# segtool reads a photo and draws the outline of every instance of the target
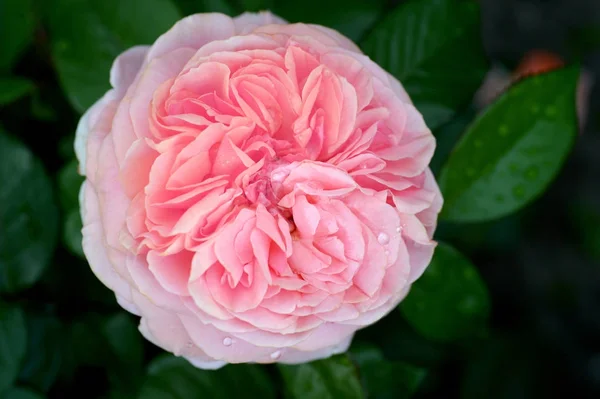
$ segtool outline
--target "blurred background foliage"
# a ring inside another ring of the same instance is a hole
[[[595,87],[580,105],[588,105],[589,112],[578,121],[575,106],[576,87],[592,87],[579,76],[583,70],[588,78],[600,70],[600,3],[595,0],[368,0],[0,0],[0,311],[0,399],[29,399],[74,397],[124,399],[261,397],[266,398],[599,398],[600,391],[600,145],[597,120],[599,96]],[[111,293],[93,275],[83,258],[77,197],[81,180],[72,148],[77,121],[83,111],[109,88],[108,73],[113,58],[130,46],[151,43],[181,17],[192,13],[214,11],[230,14],[269,9],[292,22],[312,22],[336,28],[356,42],[367,55],[400,79],[437,137],[438,149],[431,164],[447,200],[436,235],[441,242],[432,263],[403,303],[380,322],[359,332],[348,354],[297,366],[231,365],[217,371],[201,371],[145,342],[137,330],[137,318],[120,309]],[[477,90],[501,69],[507,77],[531,50],[548,50],[569,67],[531,77],[507,80],[495,89],[501,96],[491,104],[473,100]]]

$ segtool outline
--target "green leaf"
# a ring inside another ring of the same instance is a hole
[[[451,341],[471,334],[485,325],[489,313],[490,301],[486,286],[479,275],[477,270],[468,259],[455,249],[446,244],[440,243],[436,249],[432,261],[422,276],[413,285],[407,298],[400,304],[400,308],[409,323],[424,336],[430,339],[440,341]]]
[[[18,77],[0,77],[0,106],[8,104],[13,102],[28,94],[35,88],[34,84],[30,80]]]
[[[40,91],[34,91],[32,95],[31,106],[31,113],[32,117],[41,121],[50,122],[55,122],[58,118],[57,113],[52,104],[50,104],[43,100],[39,92]]]
[[[69,354],[75,367],[80,365],[89,366],[100,366],[107,365],[112,362],[111,351],[106,349],[110,347],[107,338],[104,334],[102,325],[103,321],[96,314],[91,314],[84,318],[73,323],[69,328],[68,341],[72,343],[69,347],[71,353]]]
[[[10,69],[26,47],[32,42],[34,29],[34,18],[31,0],[1,0],[0,5],[0,43],[0,70],[5,70]]]
[[[57,235],[58,219],[58,212],[53,198],[52,187],[40,161],[20,142],[0,132],[0,189],[0,238],[0,292],[14,292],[29,287],[38,280],[49,262],[54,250]]]
[[[403,362],[391,361],[385,359],[380,349],[373,345],[365,344],[354,344],[350,352],[351,358],[358,364],[359,372],[362,381],[369,398],[374,399],[385,399],[408,398],[415,393],[427,374],[427,370]]]
[[[440,185],[446,202],[441,216],[447,220],[465,222],[486,221],[507,215],[525,206],[541,194],[559,171],[573,144],[577,130],[577,119],[575,105],[575,94],[579,73],[577,68],[568,68],[524,80],[513,87],[476,119],[456,146],[442,171]]]
[[[412,0],[395,9],[384,21],[377,25],[362,44],[363,51],[400,81],[408,92],[417,108],[423,115],[429,127],[434,129],[450,119],[458,110],[469,102],[482,81],[488,68],[488,62],[483,49],[480,37],[479,6],[473,1],[441,0]]]
[[[137,321],[135,317],[122,311],[107,317],[99,314],[89,313],[68,326],[66,340],[71,344],[66,347],[65,364],[61,370],[63,379],[69,379],[76,375],[77,370],[86,367],[104,369],[111,388],[129,398],[134,397],[143,379],[143,339],[137,328]]]
[[[46,10],[52,41],[52,52],[61,83],[70,101],[77,111],[83,112],[104,94],[109,88],[109,72],[113,61],[123,50],[136,45],[152,44],[157,37],[167,31],[181,16],[178,10],[170,0],[49,0]]]
[[[131,392],[135,391],[140,382],[143,371],[142,365],[143,359],[143,347],[141,334],[139,332],[136,325],[132,320],[132,316],[124,312],[121,312],[109,318],[103,325],[103,333],[107,340],[113,360],[109,371],[109,375],[114,385]]]
[[[82,246],[82,224],[81,215],[78,209],[74,209],[68,213],[64,221],[63,232],[63,242],[70,252],[80,257],[84,258],[84,254]]]
[[[361,39],[367,31],[376,21],[382,11],[384,4],[383,0],[373,0],[369,1],[359,0],[333,0],[329,1],[315,0],[296,1],[278,0],[272,7],[273,12],[290,22],[296,22],[320,24],[337,30],[352,40],[357,41]]]
[[[141,399],[188,399],[205,398],[218,399],[241,398],[251,398],[272,399],[276,397],[272,382],[261,366],[248,364],[240,365],[228,365],[221,369],[214,371],[197,369],[184,359],[168,355],[163,355],[151,362],[147,378],[138,396]]]
[[[78,172],[78,162],[76,159],[72,159],[69,163],[64,166],[59,172],[58,179],[60,204],[64,211],[69,211],[79,208],[79,201],[78,203],[79,192],[82,184],[85,179]]]
[[[0,399],[44,399],[44,397],[30,390],[22,388],[12,388],[0,393]]]
[[[406,320],[400,312],[392,312],[376,323],[366,328],[358,331],[355,340],[359,340],[376,343],[385,354],[386,358],[392,361],[398,361],[411,364],[426,369],[436,367],[444,361],[446,354],[446,344],[429,340],[415,330]]]
[[[49,390],[58,375],[62,364],[64,349],[63,330],[59,321],[55,318],[49,316],[33,315],[28,315],[27,320],[28,339],[27,350],[18,379],[27,385],[38,389],[45,392]]]
[[[474,109],[469,108],[463,112],[461,112],[448,122],[437,129],[434,133],[436,140],[436,149],[430,163],[430,167],[435,176],[439,176],[439,173],[447,160],[452,150],[468,126],[473,120],[476,114]]]
[[[240,13],[226,0],[175,0],[178,6],[184,15],[190,15],[195,13],[206,12],[218,12],[226,14],[230,16],[234,16]]]
[[[10,387],[17,377],[20,367],[25,355],[27,344],[27,332],[26,325],[23,313],[19,308],[7,305],[0,302],[0,392]]]
[[[257,12],[268,9],[272,9],[276,0],[238,0],[240,3],[243,10],[250,12]]]
[[[69,163],[64,166],[59,172],[58,177],[59,195],[61,206],[66,215],[63,221],[63,241],[66,247],[74,254],[81,257],[84,257],[82,246],[82,224],[79,206],[79,192],[84,179],[78,172],[78,163],[76,159],[72,159]]]
[[[308,363],[296,365],[278,365],[285,383],[287,391],[291,398],[298,399],[330,399],[345,398],[349,399],[358,398],[365,398],[354,366],[347,355],[339,355],[333,357]]]

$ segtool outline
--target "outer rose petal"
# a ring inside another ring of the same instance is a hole
[[[120,97],[125,93],[128,88],[133,82],[139,72],[145,57],[150,46],[136,46],[127,50],[116,58],[111,68],[110,75],[110,82],[112,87],[118,91]]]
[[[260,27],[264,25],[277,24],[287,24],[287,21],[267,11],[263,12],[255,13],[251,13],[247,12],[240,15],[232,19],[235,26],[236,34],[239,35],[247,34]]]
[[[112,116],[101,118],[103,112],[111,112],[106,109],[115,105],[116,93],[114,90],[109,90],[106,94],[87,110],[79,121],[77,126],[74,145],[75,153],[80,166],[79,173],[84,176],[87,174],[88,164],[88,148],[90,145],[90,141],[97,143],[109,132],[110,128],[108,125],[112,120]],[[99,136],[99,132],[101,137],[89,137],[91,130],[95,130],[95,136]],[[99,144],[91,151],[97,152]]]
[[[120,276],[115,270],[114,265],[110,262],[104,242],[105,231],[104,231],[99,211],[98,199],[94,191],[89,182],[84,182],[82,189],[85,200],[82,204],[84,208],[82,212],[85,216],[83,220],[84,226],[82,230],[83,239],[82,244],[83,250],[93,272],[100,280],[104,284],[116,293],[120,297],[129,302],[131,301],[131,289],[127,281]]]
[[[226,15],[218,13],[207,13],[205,14],[196,14],[186,17],[179,21],[167,32],[159,37],[152,47],[147,55],[146,59],[150,60],[168,53],[176,49],[187,48],[198,49],[204,45],[213,41],[226,39],[236,35],[236,29],[233,20]]]

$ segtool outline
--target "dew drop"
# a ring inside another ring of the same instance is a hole
[[[281,354],[281,352],[282,351],[278,350],[276,351],[272,353],[271,352],[270,358],[274,360],[280,358]]]
[[[396,229],[396,232],[399,233],[402,231],[402,227],[400,226],[399,225]]]
[[[522,185],[518,185],[513,188],[513,194],[515,198],[519,199],[523,199],[525,196],[525,190],[523,186]]]
[[[384,252],[386,256],[389,256],[390,255],[390,251],[388,250],[387,250]]]
[[[223,340],[223,345],[226,346],[231,346],[233,342],[233,340],[229,337],[225,337]]]
[[[551,105],[546,108],[545,111],[546,116],[551,117],[555,116],[557,113],[557,109],[556,107]]]
[[[379,243],[383,245],[387,244],[389,241],[389,236],[385,233],[382,232],[381,234],[380,232],[377,238]]]
[[[538,168],[534,166],[530,166],[526,171],[525,175],[526,179],[531,180],[536,180],[539,174]]]

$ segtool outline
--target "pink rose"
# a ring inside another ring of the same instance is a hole
[[[81,191],[84,251],[96,276],[113,291],[122,307],[141,317],[140,330],[147,339],[203,368],[217,368],[228,362],[299,363],[346,351],[355,330],[377,321],[396,306],[430,261],[436,243],[431,239],[443,200],[428,166],[435,146],[434,138],[399,82],[363,55],[353,43],[333,30],[320,26],[287,23],[270,13],[244,14],[233,19],[221,14],[197,14],[182,20],[150,46],[134,47],[116,58],[109,77],[113,88],[84,114],[77,129],[76,150],[86,179]]]

